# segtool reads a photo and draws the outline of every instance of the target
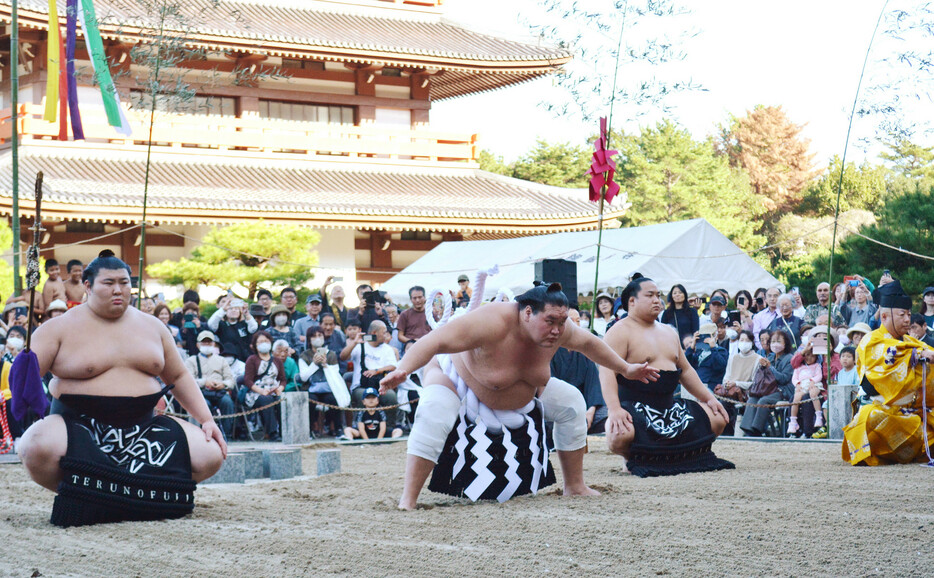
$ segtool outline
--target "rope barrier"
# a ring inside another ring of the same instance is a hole
[[[6,411],[6,401],[3,395],[0,393],[0,427],[2,427],[2,439],[0,439],[0,455],[9,453],[13,450],[14,442],[9,428]]]
[[[354,407],[345,407],[311,399],[309,398],[309,403],[315,405],[320,405],[332,409],[351,412],[359,412],[371,410],[390,410],[399,408],[416,402],[417,400],[410,401],[387,406],[381,406],[373,408],[362,407],[358,408]],[[249,410],[226,415],[214,416],[214,420],[231,419],[246,416],[280,404],[284,401],[281,396],[277,400],[269,404],[259,407],[255,407]],[[158,411],[162,415],[187,419],[190,415],[186,413],[181,413],[166,411]],[[5,413],[2,420],[5,426]]]
[[[810,398],[795,402],[785,402],[785,401],[774,404],[763,404],[744,402],[739,401],[732,398],[725,397],[714,393],[714,397],[721,401],[726,401],[738,405],[763,408],[771,408],[771,409],[783,407],[788,407],[794,405],[802,405],[821,398]]]

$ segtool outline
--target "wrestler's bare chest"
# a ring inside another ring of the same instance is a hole
[[[142,378],[159,375],[164,368],[165,358],[160,334],[148,324],[133,322],[110,324],[90,321],[79,326],[75,324],[63,329],[59,347],[52,368],[52,373],[61,379],[83,380],[92,379],[112,370],[128,370],[141,373]]]
[[[680,352],[680,347],[676,334],[657,323],[654,327],[648,328],[634,326],[624,333],[625,360],[630,363],[640,363],[647,362],[661,370],[675,370]]]
[[[523,406],[535,395],[537,390],[547,384],[550,377],[550,366],[551,350],[541,350],[537,351],[522,347],[513,347],[507,343],[500,343],[498,348],[483,348],[464,352],[455,356],[455,364],[460,375],[482,403],[493,409],[515,409]]]

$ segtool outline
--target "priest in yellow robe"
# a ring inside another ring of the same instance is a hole
[[[911,300],[897,280],[879,287],[881,326],[862,339],[858,348],[857,367],[862,378],[861,386],[873,402],[860,408],[859,412],[844,429],[842,458],[854,465],[879,465],[930,461],[924,445],[930,446],[934,440],[934,390],[929,374],[927,388],[923,387],[924,363],[934,361],[934,349],[909,335],[911,308]]]

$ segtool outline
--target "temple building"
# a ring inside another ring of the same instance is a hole
[[[185,27],[168,24],[169,37],[187,52],[160,76],[187,86],[191,93],[171,106],[157,99],[155,121],[150,128],[151,95],[143,84],[152,62],[142,57],[163,23],[137,0],[94,0],[107,58],[133,134],[126,137],[107,124],[100,90],[94,83],[89,54],[79,27],[75,56],[84,140],[60,139],[60,122],[44,122],[49,24],[48,0],[18,0],[19,42],[19,189],[24,242],[34,213],[32,190],[36,171],[44,171],[43,225],[48,232],[43,247],[56,247],[43,255],[88,261],[107,245],[137,271],[147,149],[152,142],[147,208],[146,264],[188,255],[212,227],[257,220],[313,227],[322,234],[318,248],[320,272],[343,275],[347,285],[355,281],[382,282],[444,240],[491,239],[597,228],[597,209],[582,191],[550,187],[480,171],[478,135],[440,132],[429,127],[430,110],[435,102],[508,87],[559,71],[572,57],[567,49],[499,38],[446,20],[441,0],[223,0],[216,6],[206,0],[167,1],[180,10]],[[2,100],[0,110],[0,214],[12,215],[10,34],[11,0],[0,0]],[[621,203],[606,214],[608,223],[621,214]],[[62,34],[65,28],[65,0],[59,0]]]

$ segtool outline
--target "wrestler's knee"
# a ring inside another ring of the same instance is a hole
[[[607,432],[606,437],[608,449],[611,453],[623,456],[628,458],[629,449],[634,439],[635,431],[631,429],[627,431],[619,433],[613,433]]]
[[[185,433],[191,461],[192,479],[198,483],[212,476],[221,468],[224,459],[222,450],[216,441],[206,439],[203,430],[192,424],[173,418],[181,424]]]
[[[586,419],[586,402],[578,389],[564,381],[552,378],[546,386],[540,398],[544,408],[544,418],[555,422],[554,435],[555,448],[560,451],[572,451],[580,449],[586,445],[587,424]]]
[[[407,453],[436,462],[442,451],[448,435],[453,427],[459,412],[461,401],[457,395],[449,388],[444,385],[429,385],[422,390],[415,418],[408,441]]]
[[[63,419],[58,415],[51,415],[29,426],[17,445],[17,452],[25,467],[30,470],[53,463],[57,466],[57,460],[66,454],[67,448],[67,430]]]

